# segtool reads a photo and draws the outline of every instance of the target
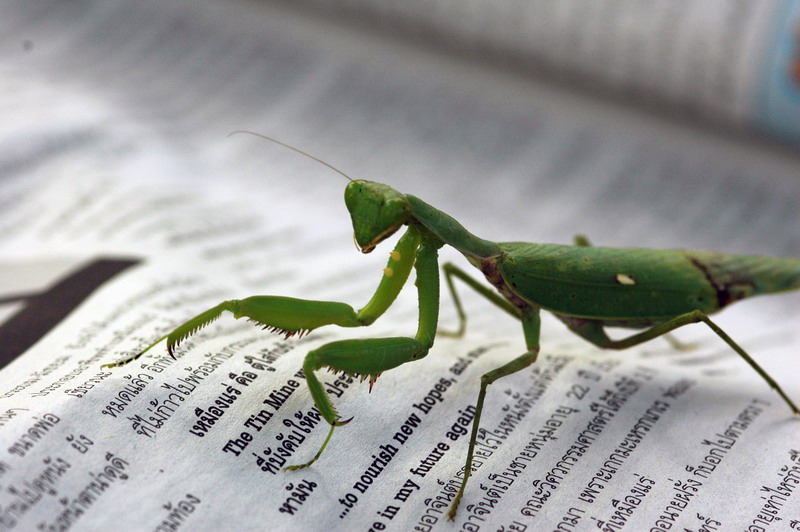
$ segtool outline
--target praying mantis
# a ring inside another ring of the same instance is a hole
[[[473,235],[452,217],[411,194],[404,194],[383,183],[350,179],[343,196],[351,218],[356,245],[365,254],[405,226],[405,231],[394,247],[374,295],[360,311],[342,302],[309,300],[278,296],[254,296],[238,300],[227,300],[187,321],[131,358],[106,366],[117,366],[134,360],[165,339],[170,356],[179,343],[227,311],[287,337],[301,336],[326,325],[345,327],[368,327],[390,307],[415,268],[419,312],[416,336],[341,340],[331,342],[307,353],[302,366],[313,402],[331,428],[316,454],[308,462],[286,468],[292,470],[308,467],[320,457],[336,428],[348,424],[338,413],[314,372],[324,369],[369,380],[370,391],[380,374],[406,363],[419,361],[428,355],[437,334],[440,292],[438,250],[447,244],[459,252],[488,280],[489,287],[453,263],[445,263],[442,270],[460,322],[455,337],[465,333],[466,316],[453,281],[460,281],[521,322],[526,349],[519,356],[482,375],[461,483],[448,514],[453,520],[468,483],[487,388],[497,380],[527,368],[538,359],[541,309],[551,312],[574,333],[601,348],[620,350],[635,346],[692,323],[704,323],[751,366],[798,415],[800,410],[770,375],[708,316],[742,298],[800,288],[800,259],[725,254],[707,251],[669,250],[593,247],[585,237],[576,237],[575,245],[493,242]],[[609,326],[644,330],[619,340],[610,339],[604,330]],[[264,137],[296,151],[300,151],[273,139]],[[325,162],[300,152],[338,171]]]

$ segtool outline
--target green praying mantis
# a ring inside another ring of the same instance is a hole
[[[482,375],[460,488],[450,507],[449,516],[453,520],[468,483],[486,392],[491,383],[534,364],[539,353],[540,310],[550,311],[574,333],[599,347],[620,350],[637,345],[689,324],[703,322],[749,364],[782,397],[796,415],[800,409],[754,359],[707,316],[745,297],[800,288],[800,259],[721,254],[707,251],[633,249],[594,247],[583,237],[576,237],[574,246],[517,242],[494,242],[474,236],[453,218],[420,199],[375,181],[352,180],[348,177],[344,200],[352,221],[356,245],[365,254],[405,226],[406,230],[392,250],[375,294],[360,311],[342,302],[308,300],[279,296],[258,296],[225,301],[187,321],[131,358],[106,366],[118,366],[134,360],[165,339],[170,356],[179,343],[227,311],[287,337],[301,336],[323,326],[362,327],[370,325],[390,307],[415,268],[419,311],[418,326],[415,337],[392,337],[333,341],[307,353],[302,365],[313,402],[331,428],[318,451],[308,462],[286,468],[292,470],[308,467],[321,456],[336,427],[347,425],[331,402],[314,372],[324,369],[369,380],[370,390],[381,373],[428,356],[437,334],[440,292],[438,250],[445,245],[453,247],[484,275],[491,289],[452,263],[443,264],[444,276],[458,315],[459,325],[455,337],[464,334],[467,319],[453,281],[457,279],[521,322],[526,349],[521,355]],[[645,330],[619,340],[610,339],[604,328],[611,326]],[[325,162],[281,142],[264,137],[335,169]]]

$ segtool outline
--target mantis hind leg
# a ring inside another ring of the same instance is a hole
[[[565,321],[572,331],[599,347],[620,350],[635,346],[668,333],[680,327],[695,323],[703,322],[754,369],[781,397],[789,406],[795,414],[800,414],[800,410],[779,385],[752,357],[702,311],[695,310],[654,326],[644,331],[619,340],[613,340],[608,337],[601,321],[591,320]]]
[[[480,381],[480,388],[467,453],[462,483],[448,513],[449,520],[453,520],[471,474],[474,449],[478,435],[483,406],[488,386],[503,377],[520,371],[534,363],[537,359],[539,352],[540,320],[539,308],[529,308],[521,310],[521,317],[527,350],[524,354],[497,368],[482,375]]]
[[[445,279],[456,309],[459,320],[459,325],[456,331],[439,330],[438,333],[442,336],[459,338],[463,336],[466,328],[466,314],[463,309],[462,303],[453,283],[454,278],[460,280],[493,303],[517,319],[521,319],[521,311],[501,296],[493,289],[485,285],[454,264],[448,262],[443,265],[443,271],[445,275]]]

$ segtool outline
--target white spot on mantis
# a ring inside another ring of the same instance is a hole
[[[390,257],[392,260],[399,261],[401,257],[400,253],[397,251],[391,251],[390,253]]]
[[[388,267],[383,270],[385,276],[390,277],[393,275],[393,271],[392,269]]]
[[[630,275],[626,274],[619,273],[614,276],[617,282],[622,285],[628,285],[628,286],[637,284],[635,281]]]

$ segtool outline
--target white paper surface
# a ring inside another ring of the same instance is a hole
[[[15,339],[40,326],[46,332],[0,372],[0,526],[15,530],[189,529],[366,530],[790,530],[798,525],[799,422],[763,381],[703,325],[675,333],[696,348],[678,352],[662,339],[622,352],[603,352],[575,337],[550,315],[543,318],[542,357],[532,368],[496,382],[488,393],[474,474],[454,523],[443,517],[464,459],[480,375],[523,353],[520,325],[467,289],[460,289],[470,321],[464,339],[438,339],[428,358],[384,373],[373,388],[320,373],[340,413],[355,420],[337,430],[319,462],[300,472],[278,470],[312,457],[327,432],[298,373],[306,352],[333,339],[409,335],[416,331],[416,295],[410,283],[387,314],[366,330],[322,329],[301,340],[284,340],[226,316],[180,345],[174,362],[161,345],[127,367],[108,370],[99,366],[136,352],[176,325],[225,299],[272,294],[364,304],[375,290],[393,240],[367,256],[352,249],[350,221],[341,199],[346,180],[313,162],[254,138],[226,134],[248,128],[292,142],[357,177],[382,181],[442,208],[482,238],[566,243],[580,231],[598,245],[709,248],[730,252],[798,256],[800,249],[798,155],[752,139],[731,137],[505,72],[478,69],[471,63],[262,4],[87,5],[17,4],[4,9],[7,47],[0,66],[4,93],[0,226],[2,343],[20,314],[32,320]],[[714,318],[797,400],[797,293],[741,302]],[[441,327],[457,324],[451,300],[442,290]],[[66,306],[69,312],[54,326],[46,321]],[[469,265],[450,249],[441,258]]]

